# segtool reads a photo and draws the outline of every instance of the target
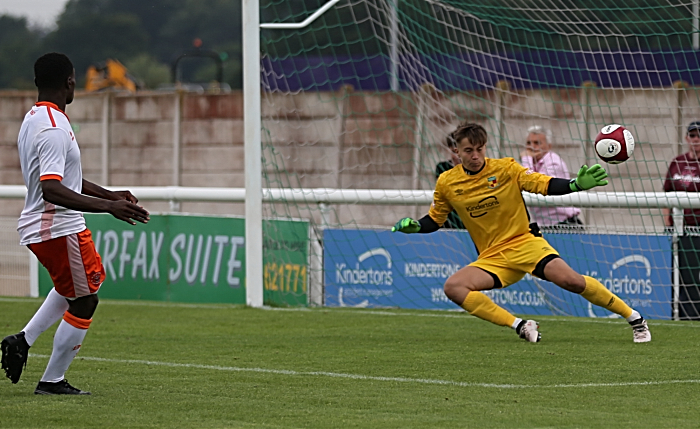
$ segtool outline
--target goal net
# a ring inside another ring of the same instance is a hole
[[[424,217],[431,201],[391,191],[432,191],[438,174],[453,162],[445,138],[461,120],[482,124],[488,132],[487,157],[510,157],[525,164],[526,141],[543,136],[568,168],[567,178],[573,177],[581,165],[598,163],[592,142],[604,124],[624,124],[636,138],[634,157],[620,165],[606,165],[610,184],[595,191],[624,195],[622,203],[606,207],[548,201],[527,206],[547,238],[574,269],[595,277],[650,318],[668,318],[696,315],[698,267],[692,231],[675,235],[666,225],[664,208],[647,202],[648,192],[663,192],[668,166],[675,157],[687,151],[686,130],[689,123],[700,118],[700,99],[695,87],[700,78],[697,51],[697,12],[692,1],[523,1],[342,0],[312,23],[300,29],[261,29],[263,188],[317,189],[291,201],[264,204],[266,218],[309,220],[309,249],[305,288],[292,289],[282,278],[292,275],[285,271],[284,240],[266,239],[266,294],[283,294],[288,304],[445,309],[457,309],[442,293],[444,279],[478,256],[467,232],[457,228],[444,228],[433,234],[393,234],[388,231],[400,217]],[[609,313],[530,275],[511,287],[489,292],[496,302],[516,313],[610,317]],[[261,1],[261,23],[301,23],[324,4],[321,0]],[[338,190],[376,190],[344,202],[331,197]],[[680,181],[696,187],[692,174],[681,173]],[[546,168],[535,151],[534,168]],[[583,224],[559,224],[574,217]],[[494,216],[493,222],[509,222]]]

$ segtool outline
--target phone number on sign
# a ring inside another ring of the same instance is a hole
[[[264,284],[265,290],[298,293],[306,293],[307,285],[307,267],[301,264],[281,263],[272,262],[265,264],[264,270]]]

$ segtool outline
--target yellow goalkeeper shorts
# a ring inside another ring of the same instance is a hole
[[[469,265],[482,269],[497,276],[502,285],[495,284],[495,287],[506,287],[515,283],[520,280],[528,273],[544,278],[543,271],[545,263],[559,256],[558,252],[542,237],[536,237],[528,234],[517,238],[508,243],[509,247],[503,250],[484,257],[480,255],[478,259]]]

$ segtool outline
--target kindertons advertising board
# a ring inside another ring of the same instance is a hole
[[[441,230],[431,234],[404,234],[373,230],[328,229],[324,233],[324,301],[327,306],[376,307],[392,307],[422,309],[459,309],[444,295],[443,284],[448,277],[477,258],[477,253],[467,231]],[[643,235],[546,234],[544,236],[570,266],[579,273],[595,277],[612,291],[649,318],[671,319],[672,250],[670,237],[665,236]],[[496,303],[516,314],[547,315],[571,315],[589,317],[617,317],[606,310],[589,304],[585,299],[528,274],[520,281],[506,288],[486,292]]]

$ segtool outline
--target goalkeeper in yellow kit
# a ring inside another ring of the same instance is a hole
[[[607,185],[607,172],[599,165],[581,167],[576,178],[571,180],[555,178],[540,174],[519,165],[511,158],[491,159],[485,157],[486,131],[481,125],[463,122],[451,135],[455,151],[460,157],[463,163],[441,174],[437,182],[429,214],[419,220],[403,217],[391,230],[406,233],[430,233],[439,229],[453,209],[458,213],[476,246],[479,255],[477,260],[453,274],[444,284],[444,291],[447,297],[473,315],[501,326],[513,327],[521,338],[531,342],[540,341],[539,325],[534,321],[517,318],[495,303],[480,291],[506,287],[519,281],[527,273],[551,282],[568,291],[579,294],[587,300],[625,318],[632,325],[634,342],[647,342],[651,340],[651,334],[643,317],[592,277],[580,275],[570,267],[541,235],[536,227],[531,228],[527,211],[521,192],[526,191],[546,195],[562,195]]]

